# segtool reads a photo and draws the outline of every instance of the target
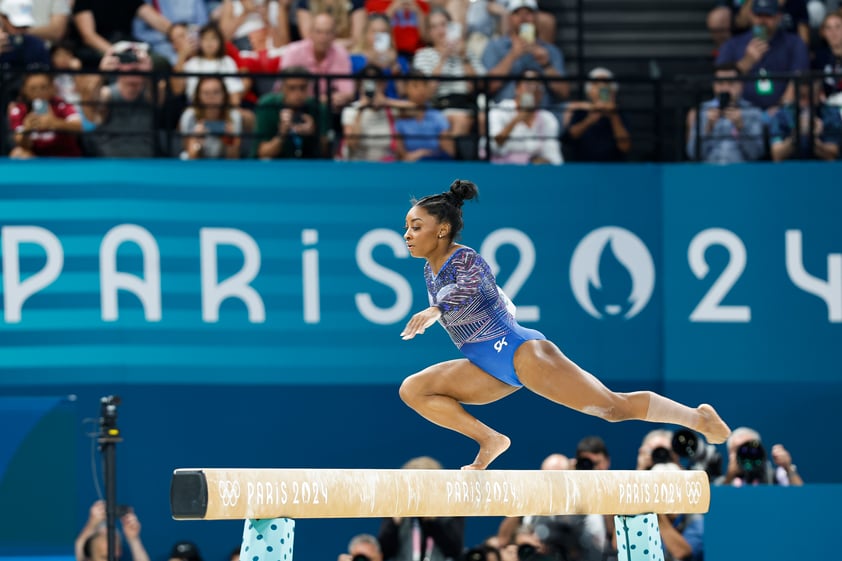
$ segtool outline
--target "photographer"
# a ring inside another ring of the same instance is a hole
[[[373,535],[367,534],[358,534],[351,539],[348,546],[348,553],[343,553],[339,555],[337,561],[383,561],[383,558],[378,540]]]
[[[330,127],[330,117],[326,106],[310,95],[311,74],[305,67],[292,66],[282,70],[281,93],[269,93],[260,98],[256,111],[256,156],[261,159],[306,159],[319,158],[326,154],[328,131]]]
[[[359,99],[343,109],[341,117],[343,129],[343,140],[339,153],[341,159],[349,161],[369,161],[390,162],[397,160],[397,154],[395,121],[397,117],[396,110],[402,108],[410,108],[415,106],[407,100],[390,98],[386,94],[387,83],[384,71],[378,66],[369,63],[357,74],[359,85]]]
[[[775,444],[770,451],[771,462],[768,457],[759,433],[749,427],[741,427],[734,430],[727,441],[728,458],[728,466],[726,474],[716,479],[714,483],[718,485],[730,485],[735,486],[773,484],[785,486],[803,486],[803,480],[799,474],[790,454],[781,444]]]
[[[715,70],[715,79],[712,86],[714,98],[702,103],[698,109],[691,109],[687,115],[687,137],[686,152],[690,159],[719,164],[735,163],[759,160],[764,154],[763,115],[762,111],[743,98],[743,83],[739,78],[739,72],[733,63],[718,65]]]

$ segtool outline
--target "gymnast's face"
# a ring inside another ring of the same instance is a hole
[[[424,258],[430,257],[440,248],[449,244],[448,234],[449,230],[449,225],[440,222],[423,208],[416,205],[411,208],[406,217],[404,237],[409,251],[413,257]]]

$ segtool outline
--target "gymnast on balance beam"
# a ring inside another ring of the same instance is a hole
[[[426,260],[424,274],[431,305],[412,316],[401,333],[403,340],[411,339],[439,320],[465,358],[435,364],[406,378],[400,387],[400,396],[408,406],[433,423],[448,428],[475,440],[480,448],[474,461],[462,469],[484,469],[510,446],[510,439],[486,425],[467,412],[461,404],[485,404],[501,399],[523,386],[548,399],[581,412],[613,422],[633,419],[681,425],[701,433],[712,444],[724,442],[731,430],[709,404],[691,408],[650,391],[624,393],[612,392],[594,376],[574,363],[540,332],[520,326],[514,318],[514,307],[497,285],[489,266],[475,250],[456,242],[463,227],[462,208],[464,201],[478,197],[478,187],[470,181],[455,180],[448,191],[415,200],[406,217],[405,238],[410,255]]]

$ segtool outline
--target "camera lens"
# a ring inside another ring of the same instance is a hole
[[[368,556],[361,554],[357,554],[352,557],[352,561],[371,561],[371,560]]]
[[[682,429],[675,432],[672,441],[672,448],[681,458],[692,458],[696,456],[699,444],[699,440],[696,434],[689,430],[685,429]]]
[[[766,454],[764,448],[759,440],[752,440],[742,445],[737,449],[736,456],[737,462],[746,477],[749,481],[759,481],[762,477],[764,470],[766,458]]]
[[[537,552],[537,548],[530,544],[520,544],[517,549],[518,561],[527,561],[534,556]]]
[[[593,470],[595,466],[594,462],[590,459],[586,457],[577,457],[575,467],[576,470]]]
[[[671,463],[672,461],[672,456],[671,451],[664,447],[658,447],[652,450],[651,457],[653,465]]]

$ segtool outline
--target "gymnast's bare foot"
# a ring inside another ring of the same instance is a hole
[[[698,430],[702,433],[708,442],[712,444],[724,443],[732,431],[716,412],[713,407],[707,404],[702,404],[697,407],[697,411],[700,415],[702,419]]]
[[[510,444],[510,440],[507,436],[497,433],[486,441],[480,443],[480,449],[473,463],[462,467],[463,470],[483,470],[487,468],[490,463],[509,448]]]

